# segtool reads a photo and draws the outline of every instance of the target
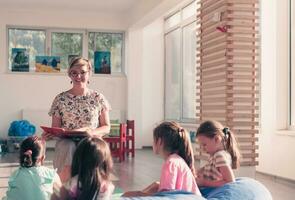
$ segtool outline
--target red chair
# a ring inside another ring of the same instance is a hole
[[[128,156],[130,152],[133,158],[135,155],[135,127],[134,123],[135,124],[134,120],[127,120],[127,125],[126,142],[126,147],[125,151],[127,155]]]
[[[125,152],[126,136],[126,132],[127,126],[125,123],[121,123],[120,126],[120,135],[118,136],[107,136],[103,137],[104,140],[109,143],[110,148],[112,156],[114,157],[118,157],[120,162],[125,160]]]

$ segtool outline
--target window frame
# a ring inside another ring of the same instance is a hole
[[[183,64],[183,57],[184,57],[183,53],[184,53],[183,49],[184,45],[183,36],[184,27],[191,25],[192,23],[196,23],[197,19],[196,18],[197,13],[185,19],[183,19],[183,9],[187,8],[189,6],[194,3],[197,3],[197,0],[192,0],[181,6],[180,7],[164,17],[164,36],[163,34],[164,42],[164,66],[165,64],[164,73],[165,74],[164,81],[165,84],[164,89],[164,116],[165,120],[174,120],[178,121],[182,123],[195,123],[196,121],[196,114],[194,118],[184,118],[183,113],[184,113],[183,108],[183,78],[183,69],[184,71]],[[167,89],[166,82],[166,70],[167,72],[166,65],[166,48],[165,39],[166,35],[178,29],[179,27],[180,29],[180,45],[181,49],[180,55],[181,53],[180,60],[181,64],[180,69],[180,89],[179,93],[180,97],[179,107],[180,111],[180,118],[178,119],[171,119],[166,116],[166,87]],[[180,22],[168,28],[166,26],[165,21],[177,14],[179,11],[180,13]]]
[[[289,47],[289,57],[290,55],[289,62],[289,69],[288,74],[289,72],[288,81],[288,130],[290,130],[294,131],[295,129],[295,90],[294,92],[295,86],[295,50],[293,49],[292,51],[292,47],[294,48],[295,46],[295,3],[291,0],[289,0]]]
[[[13,29],[36,30],[40,30],[45,32],[45,47],[44,51],[46,55],[50,56],[52,51],[51,46],[51,34],[54,33],[76,33],[83,34],[82,37],[82,56],[88,58],[88,51],[89,53],[88,44],[89,32],[94,33],[102,32],[107,33],[117,33],[122,34],[122,53],[121,57],[122,61],[121,66],[121,72],[111,72],[111,74],[97,74],[93,73],[93,76],[126,76],[125,63],[125,45],[126,47],[125,41],[126,43],[125,36],[125,31],[111,30],[90,29],[68,28],[52,27],[32,26],[10,25],[6,25],[6,73],[11,74],[44,74],[61,75],[65,75],[67,74],[66,69],[63,69],[58,73],[36,72],[31,70],[31,68],[29,72],[15,72],[11,70],[11,66],[9,66],[9,50],[10,52],[9,45],[9,29]]]

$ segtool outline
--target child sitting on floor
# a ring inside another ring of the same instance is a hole
[[[122,196],[147,196],[152,195],[157,192],[172,190],[182,190],[194,193],[198,195],[201,195],[195,179],[194,159],[192,147],[187,131],[175,122],[164,122],[158,126],[154,130],[153,135],[154,141],[153,146],[153,150],[155,154],[159,154],[165,161],[162,166],[160,182],[155,182],[143,190],[141,191],[135,191],[127,192]]]
[[[110,176],[113,164],[111,155],[110,150],[107,143],[101,139],[96,137],[89,137],[82,140],[78,145],[73,157],[72,165],[71,170],[71,176],[70,180],[63,185],[60,189],[60,191],[57,191],[53,194],[51,199],[54,200],[58,199],[61,200],[71,199],[80,200],[110,200],[112,194],[114,190],[114,186],[110,180]]]
[[[235,177],[232,169],[238,168],[240,155],[235,138],[233,132],[229,128],[225,127],[220,123],[216,121],[206,121],[201,124],[196,133],[196,137],[202,149],[204,149],[210,156],[209,163],[199,170],[198,171],[197,182],[199,186],[216,187],[222,186],[227,183],[235,181]]]
[[[53,191],[53,187],[60,187],[61,183],[60,179],[58,175],[55,170],[42,166],[45,158],[45,142],[36,136],[32,136],[27,138],[21,143],[20,148],[20,167],[15,171],[14,171],[9,179],[8,185],[8,189],[6,193],[6,197],[2,198],[5,200],[14,200],[18,199],[27,200],[49,200]]]

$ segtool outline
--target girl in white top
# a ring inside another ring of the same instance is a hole
[[[212,121],[206,121],[201,124],[197,131],[196,137],[202,149],[206,151],[210,156],[208,164],[201,168],[198,172],[196,180],[199,186],[218,187],[230,182],[235,182],[235,177],[232,170],[238,168],[240,155],[237,145],[233,132],[229,130],[229,128],[225,127],[220,123],[216,121],[210,120]]]

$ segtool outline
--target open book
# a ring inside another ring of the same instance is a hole
[[[45,132],[50,133],[57,137],[64,138],[82,138],[87,136],[86,132],[84,131],[65,130],[65,129],[57,127],[52,127],[40,126]]]

